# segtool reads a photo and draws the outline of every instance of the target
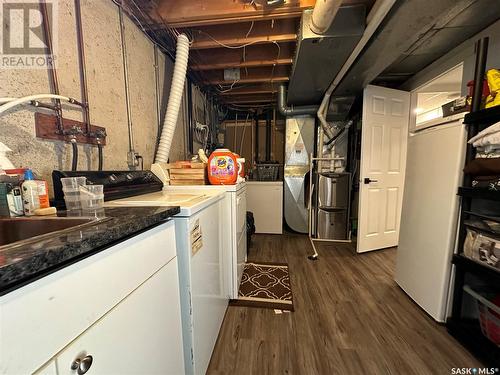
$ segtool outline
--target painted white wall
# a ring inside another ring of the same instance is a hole
[[[91,120],[92,124],[106,127],[108,135],[104,153],[104,169],[109,170],[127,170],[128,135],[118,7],[111,1],[82,0],[82,14]],[[131,108],[136,151],[144,157],[145,168],[149,168],[154,156],[157,129],[154,64],[154,46],[143,33],[129,18],[125,16],[126,39],[128,56]],[[0,140],[13,150],[9,157],[16,166],[31,167],[37,175],[50,181],[52,169],[68,170],[71,166],[71,150],[68,144],[40,140],[35,138],[34,111],[25,105],[0,117]],[[57,69],[61,94],[81,99],[76,34],[74,4],[73,0],[58,0],[58,48]],[[17,97],[35,93],[50,92],[49,78],[47,70],[30,69],[26,70],[0,69],[0,97],[11,96]],[[186,122],[184,113],[181,109],[173,144],[172,161],[185,158],[185,136]],[[160,91],[165,94],[161,101],[164,107],[167,103],[173,66],[171,59],[160,53]],[[79,145],[79,170],[97,169],[97,148]],[[64,105],[63,117],[82,121],[81,111]]]

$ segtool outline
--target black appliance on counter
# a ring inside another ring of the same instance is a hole
[[[58,208],[65,208],[64,195],[62,188],[61,178],[68,177],[87,177],[87,184],[96,185],[104,185],[104,200],[106,201],[125,198],[143,194],[161,191],[163,187],[162,181],[150,171],[146,170],[136,171],[61,171],[53,170],[52,176],[54,191],[54,205]]]

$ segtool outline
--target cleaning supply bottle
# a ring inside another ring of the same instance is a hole
[[[208,160],[208,174],[209,182],[213,185],[234,185],[237,180],[239,170],[236,155],[227,149],[217,149],[213,151]]]
[[[46,181],[42,180],[36,180],[38,187],[39,208],[43,209],[51,207],[50,206],[48,192],[48,186]]]
[[[21,186],[23,201],[24,208],[24,212],[26,216],[31,216],[35,215],[35,210],[40,208],[39,197],[39,185],[34,179],[33,172],[29,169],[27,169],[24,174],[24,181]]]

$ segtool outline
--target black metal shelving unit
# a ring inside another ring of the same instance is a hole
[[[466,221],[471,217],[500,222],[500,211],[494,215],[477,212],[474,208],[474,200],[500,202],[500,191],[493,191],[471,187],[471,180],[470,176],[465,176],[463,186],[459,188],[458,194],[461,198],[461,214],[458,241],[458,253],[454,255],[452,261],[455,267],[455,279],[453,297],[452,315],[447,321],[447,329],[451,334],[489,367],[500,367],[500,348],[482,334],[479,319],[472,319],[464,312],[472,308],[466,304],[471,301],[464,298],[464,287],[472,278],[483,285],[500,286],[500,270],[479,261],[471,259],[464,255],[463,250],[467,228],[471,228],[488,236],[495,236],[500,239],[500,234],[470,225]],[[468,128],[468,140],[480,131],[500,120],[500,107],[493,108],[472,112],[465,116],[464,121]],[[468,144],[466,163],[475,158],[475,150]]]

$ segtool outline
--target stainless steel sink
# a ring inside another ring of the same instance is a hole
[[[48,236],[79,229],[94,224],[97,220],[96,218],[72,217],[34,217],[32,218],[0,218],[0,250],[10,245],[22,242],[23,243],[40,240]]]

